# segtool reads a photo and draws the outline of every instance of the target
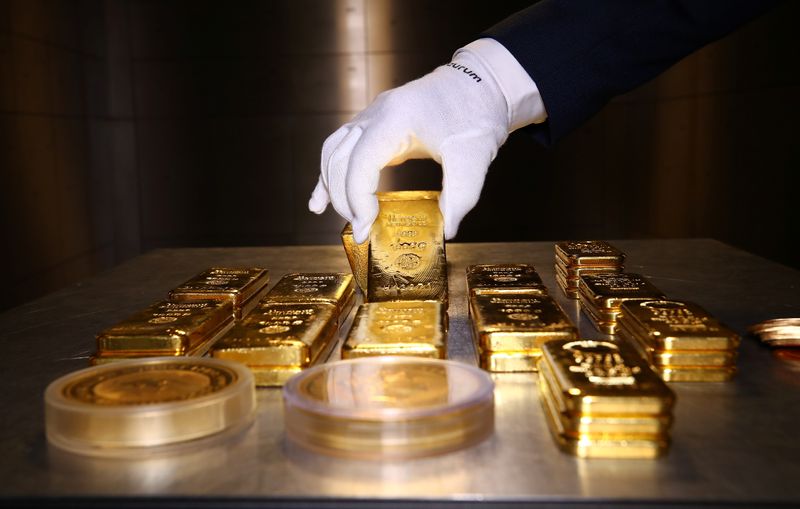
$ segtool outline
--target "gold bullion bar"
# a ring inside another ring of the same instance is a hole
[[[494,352],[513,351],[538,351],[544,342],[555,339],[576,339],[577,330],[554,299],[547,295],[524,291],[516,293],[507,293],[499,295],[475,295],[470,298],[470,303],[474,336],[477,343],[481,349]]]
[[[725,382],[733,379],[737,371],[736,367],[707,368],[699,367],[687,368],[689,367],[675,367],[661,366],[656,369],[660,374],[663,380],[667,382]]]
[[[657,350],[652,353],[652,362],[657,367],[662,366],[685,367],[726,367],[736,365],[737,351],[701,351],[695,350],[662,352]]]
[[[367,302],[397,300],[436,300],[447,303],[447,271],[444,238],[443,220],[438,203],[439,192],[429,191],[400,191],[387,193],[378,193],[379,214],[370,232],[367,293]]]
[[[690,302],[669,300],[624,302],[621,307],[622,316],[621,321],[625,321],[631,332],[638,335],[655,350],[671,351],[676,350],[735,350],[741,344],[738,334],[723,325],[704,309],[698,305]]]
[[[595,266],[616,267],[623,268],[625,258],[625,254],[608,242],[599,240],[589,240],[585,241],[569,241],[559,242],[555,244],[555,252],[557,259],[561,259],[566,267],[583,266]]]
[[[234,313],[239,320],[251,311],[266,292],[269,279],[269,271],[262,268],[227,268],[215,267],[202,272],[170,291],[168,295],[168,300],[179,301],[202,300],[232,300]]]
[[[282,387],[292,377],[305,369],[300,367],[288,367],[272,366],[268,367],[256,366],[248,366],[253,374],[256,387]]]
[[[386,355],[398,355],[437,358],[446,358],[446,337],[445,314],[443,304],[437,301],[391,301],[362,304],[358,309],[351,329],[342,350],[342,358],[353,358]]]
[[[576,286],[571,283],[565,279],[562,275],[556,272],[555,277],[556,282],[568,298],[573,299],[579,299],[579,292]]]
[[[500,293],[507,291],[527,290],[539,293],[547,293],[547,289],[533,265],[527,264],[481,264],[468,266],[466,270],[467,286],[469,295]]]
[[[633,300],[657,300],[665,298],[664,294],[642,275],[633,273],[606,273],[602,274],[583,274],[580,279],[580,290],[594,305],[598,309],[603,309],[609,311],[618,310],[622,302]]]
[[[674,394],[647,362],[633,347],[624,343],[605,341],[586,340],[560,341],[546,342],[542,347],[543,355],[540,365],[540,372],[549,369],[553,380],[553,393],[563,403],[564,411],[574,414],[589,415],[662,415],[670,413],[675,399]]]
[[[353,275],[344,273],[291,273],[282,277],[262,301],[262,305],[268,305],[275,302],[290,303],[307,303],[316,302],[329,303],[335,305],[341,317],[341,322],[345,320],[355,301],[355,288]]]
[[[501,352],[481,351],[480,356],[480,365],[482,369],[492,372],[536,372],[538,362],[541,357],[541,350],[529,352]]]
[[[312,303],[263,303],[243,321],[239,323],[225,336],[216,343],[210,352],[213,357],[236,361],[251,366],[305,367],[310,365],[324,352],[330,349],[336,338],[338,313],[335,305],[322,302]]]
[[[582,294],[579,294],[579,299],[583,311],[590,319],[596,329],[603,333],[612,335],[618,333],[618,328],[616,318],[617,312],[613,313],[603,313],[595,308],[593,306],[591,302],[587,302],[585,298]]]
[[[363,295],[367,295],[367,277],[369,270],[368,262],[369,252],[369,242],[367,241],[361,244],[356,243],[353,235],[352,224],[348,222],[345,226],[341,233],[341,238],[347,258],[356,282]]]
[[[579,437],[570,436],[566,433],[551,399],[547,396],[550,390],[540,390],[540,397],[548,426],[560,449],[573,455],[583,458],[643,459],[655,458],[664,454],[669,446],[669,439],[665,436],[655,440],[649,439],[628,438],[620,439],[608,439],[601,436],[596,438],[584,435]]]
[[[159,356],[196,356],[203,355],[213,343],[233,325],[232,303],[228,301],[203,300],[182,302],[162,301],[158,302],[115,325],[100,332],[96,337],[97,352],[91,360],[92,364],[104,363],[106,358],[117,360],[128,358]]]

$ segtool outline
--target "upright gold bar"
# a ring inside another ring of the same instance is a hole
[[[608,242],[599,240],[590,240],[588,241],[568,241],[560,242],[555,244],[555,252],[557,259],[562,261],[566,267],[589,266],[604,266],[623,267],[625,259],[625,254]]]
[[[342,358],[353,358],[373,356],[392,355],[414,356],[443,359],[446,355],[446,316],[442,302],[435,301],[418,301],[407,300],[369,303],[361,305],[356,314],[353,325],[342,349]]]
[[[554,299],[547,295],[522,290],[516,293],[505,293],[497,295],[487,294],[474,295],[470,299],[470,304],[475,340],[481,350],[494,352],[525,351],[538,354],[542,345],[547,341],[558,339],[576,339],[577,330]]]
[[[211,351],[213,357],[236,361],[252,367],[262,367],[301,368],[309,366],[330,350],[336,340],[338,311],[333,304],[320,302],[318,303],[263,303],[250,315],[215,344]]]
[[[398,300],[436,300],[447,304],[447,274],[443,220],[438,203],[439,192],[429,191],[399,191],[387,193],[378,193],[379,213],[370,233],[367,292],[367,302],[374,302]]]
[[[269,271],[261,268],[225,268],[215,267],[202,272],[170,291],[168,296],[169,300],[178,301],[207,300],[228,300],[232,301],[235,317],[240,319],[251,311],[266,293],[269,280]]]
[[[551,388],[555,397],[562,406],[556,410],[574,415],[613,415],[617,416],[636,415],[670,415],[675,399],[674,394],[643,357],[628,344],[606,341],[576,340],[572,341],[553,341],[545,343],[542,347],[543,356],[540,362],[540,370],[546,378],[550,375]]]
[[[533,265],[525,264],[480,264],[467,267],[466,272],[468,292],[469,296],[480,294],[494,294],[512,291],[526,290],[538,293],[547,294],[547,289]]]
[[[740,345],[740,337],[732,330],[722,324],[700,306],[692,302],[669,300],[647,300],[641,301],[624,302],[621,306],[622,319],[630,332],[640,338],[648,347],[656,351],[693,350],[735,350]]]
[[[288,303],[329,303],[335,306],[342,322],[345,319],[354,305],[355,297],[354,275],[343,273],[290,273],[281,278],[267,295],[262,304],[268,305],[275,302]]]
[[[361,244],[357,244],[354,239],[352,225],[348,221],[341,233],[341,237],[344,249],[356,283],[363,295],[367,295],[367,277],[369,270],[369,242],[367,241]]]
[[[232,327],[234,321],[231,301],[203,300],[179,302],[165,301],[158,302],[115,325],[104,330],[97,335],[97,352],[91,363],[97,364],[129,358],[160,356],[204,355],[214,342]]]

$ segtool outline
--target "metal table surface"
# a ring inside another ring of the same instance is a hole
[[[124,505],[131,504],[221,506],[238,505],[314,507],[366,505],[403,508],[410,503],[438,507],[475,503],[487,507],[537,503],[543,506],[692,505],[800,505],[800,365],[780,360],[751,337],[743,337],[736,380],[726,383],[671,383],[677,397],[671,447],[666,457],[655,460],[582,460],[560,452],[548,430],[539,401],[535,376],[527,374],[496,374],[496,430],[491,438],[472,448],[432,458],[392,462],[355,461],[316,455],[285,443],[280,389],[259,389],[257,419],[249,429],[236,438],[188,452],[129,460],[92,459],[58,452],[48,446],[43,433],[43,392],[49,381],[86,365],[97,332],[164,296],[169,289],[209,266],[262,266],[271,269],[272,284],[289,271],[344,271],[349,269],[340,245],[303,247],[170,249],[152,251],[95,277],[0,315],[0,341],[5,389],[0,392],[0,404],[5,415],[0,420],[0,499],[5,503]],[[627,254],[626,271],[642,273],[671,298],[694,300],[743,335],[748,325],[777,316],[800,316],[800,272],[709,239],[611,241]],[[449,244],[447,248],[451,290],[449,358],[476,363],[466,309],[464,269],[472,263],[531,262],[586,338],[603,338],[555,285],[553,242],[492,244]]]

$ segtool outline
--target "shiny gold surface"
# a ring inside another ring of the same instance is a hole
[[[480,353],[480,365],[482,369],[492,372],[501,372],[505,373],[512,372],[534,372],[538,371],[537,365],[541,356],[541,350],[537,350],[528,352],[498,352],[484,351]]]
[[[249,311],[265,292],[269,281],[269,271],[261,268],[210,268],[185,282],[169,292],[169,300],[183,301],[188,300],[232,300],[234,310],[241,312],[237,318],[241,318],[243,307]]]
[[[57,446],[82,454],[105,455],[124,454],[136,449],[194,440],[245,423],[253,418],[255,407],[253,378],[244,366],[217,360],[197,358],[189,359],[150,358],[94,367],[69,374],[50,384],[45,394],[47,437]]]
[[[211,353],[213,357],[236,361],[251,366],[305,367],[311,364],[324,352],[330,349],[336,338],[338,313],[335,305],[327,303],[263,303],[251,315],[237,325],[213,346]]]
[[[559,242],[555,244],[555,252],[557,259],[560,259],[567,266],[599,265],[622,268],[626,255],[606,241],[590,240],[588,241],[571,241]]]
[[[97,357],[146,356],[159,356],[202,355],[213,342],[233,325],[232,303],[228,301],[199,300],[181,302],[161,301],[98,334],[97,339]]]
[[[322,453],[369,459],[409,458],[441,453],[469,446],[487,437],[493,429],[493,385],[489,377],[476,368],[449,361],[395,357],[382,357],[337,362],[316,367],[290,380],[283,390],[287,437],[299,445]]]
[[[649,435],[645,434],[628,434],[620,433],[606,434],[602,433],[596,434],[580,433],[572,431],[565,427],[565,423],[559,416],[559,411],[554,401],[553,392],[540,372],[540,397],[548,426],[559,447],[564,451],[581,458],[640,459],[650,459],[659,457],[667,451],[669,444],[669,440],[666,434]]]
[[[667,351],[678,350],[729,350],[736,349],[740,342],[739,336],[733,331],[720,323],[704,309],[698,305],[690,302],[669,300],[655,300],[653,301],[637,301],[623,303],[621,307],[622,318],[629,330],[654,349]]]
[[[656,372],[652,370],[645,359],[629,345],[607,341],[578,340],[574,341],[551,341],[542,345],[543,357],[539,365],[541,371],[549,370],[553,383],[553,393],[564,406],[559,411],[583,415],[609,414],[618,416],[631,414],[648,415],[664,415],[670,413],[675,397]]]
[[[262,302],[265,306],[275,302],[290,303],[313,303],[317,302],[334,304],[342,315],[346,315],[353,304],[355,295],[354,275],[342,273],[291,273],[282,277],[270,291]]]
[[[582,311],[586,314],[597,329],[604,334],[618,334],[618,328],[616,319],[620,312],[616,311],[609,312],[597,309],[591,301],[587,300],[585,296],[581,293],[579,293],[578,298],[580,302]]]
[[[266,366],[249,366],[254,378],[256,387],[281,387],[286,384],[290,378],[303,371],[304,368],[298,367]]]
[[[504,351],[538,351],[544,342],[555,339],[573,339],[577,337],[577,330],[554,299],[547,295],[522,291],[518,293],[508,293],[500,295],[476,295],[469,298],[475,338],[481,349],[495,352]]]
[[[737,368],[732,366],[730,367],[710,368],[698,367],[675,367],[661,366],[656,368],[665,382],[724,382],[732,380],[737,372]]]
[[[658,289],[643,276],[639,274],[629,273],[610,274],[588,274],[582,275],[579,284],[581,293],[598,308],[609,310],[617,310],[622,303],[631,300],[657,300],[666,298],[662,292]]]
[[[526,290],[539,293],[547,294],[547,289],[532,264],[481,264],[468,266],[466,271],[468,295],[499,293],[510,291]]]
[[[352,326],[342,350],[342,358],[351,358],[372,356],[395,355],[441,358],[446,357],[446,330],[444,306],[440,301],[408,301],[379,302],[363,304],[359,307]]]
[[[576,284],[573,284],[565,279],[564,277],[557,273],[556,272],[555,279],[557,283],[567,297],[571,299],[579,299],[579,292]]]
[[[344,249],[356,283],[361,290],[362,294],[366,296],[367,290],[367,277],[369,270],[368,260],[369,256],[369,242],[367,241],[361,244],[356,243],[353,236],[352,225],[348,221],[341,233],[341,237]]]
[[[369,266],[367,296],[369,302],[396,300],[437,300],[447,303],[447,269],[444,239],[443,219],[439,209],[437,192],[421,191],[399,191],[388,193],[378,193],[379,213],[370,233],[369,250]]]

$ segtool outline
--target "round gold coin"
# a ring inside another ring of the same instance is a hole
[[[445,452],[475,444],[488,436],[493,428],[493,383],[487,373],[475,367],[452,361],[406,357],[381,356],[340,361],[312,368],[292,378],[284,387],[284,403],[287,437],[295,443],[319,452],[370,459],[415,457]]]
[[[255,386],[252,374],[247,367],[234,362],[217,359],[160,357],[117,362],[85,369],[62,377],[49,385],[45,392],[46,433],[49,441],[58,447],[82,454],[109,456],[124,456],[146,448],[187,442],[245,426],[252,420],[255,408]]]

